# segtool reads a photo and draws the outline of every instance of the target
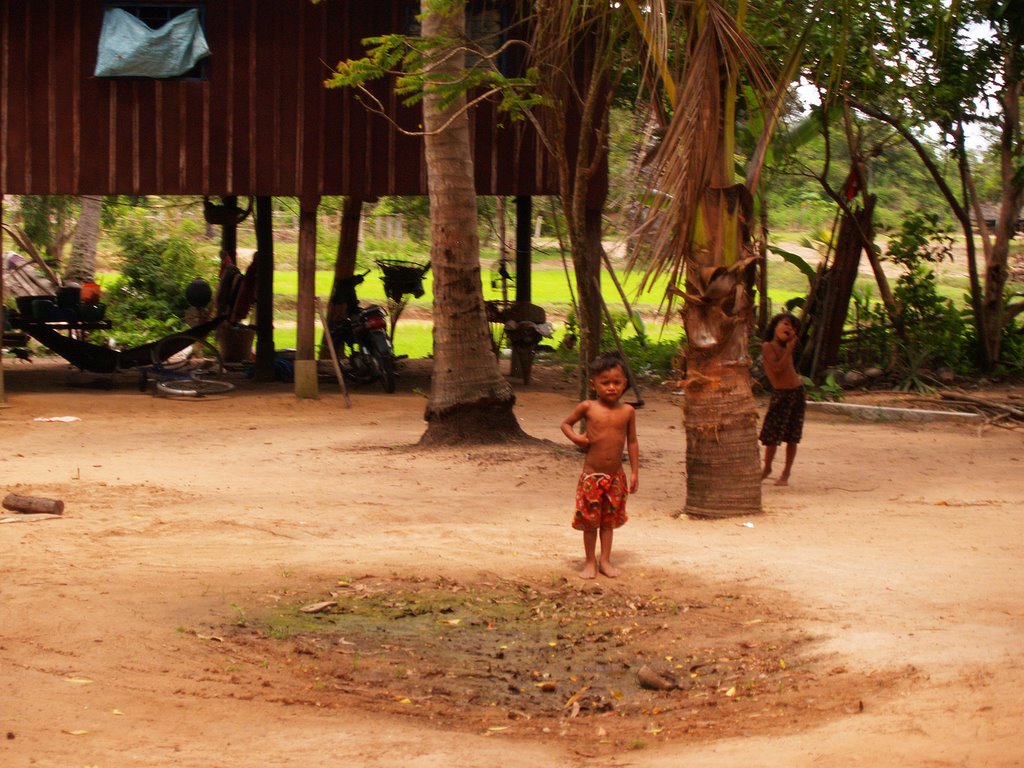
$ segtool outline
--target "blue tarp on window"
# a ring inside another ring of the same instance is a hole
[[[173,78],[185,74],[210,53],[200,22],[198,9],[191,9],[172,19],[158,29],[152,29],[137,17],[119,8],[105,9],[95,72],[96,77],[128,77]]]

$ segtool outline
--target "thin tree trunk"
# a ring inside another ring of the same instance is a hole
[[[463,109],[466,99],[462,96],[444,106],[439,95],[431,91],[430,81],[454,82],[461,74],[464,55],[447,50],[438,50],[427,74],[428,84],[423,106],[431,227],[431,260],[434,277],[434,367],[425,417],[428,423],[420,444],[426,445],[492,442],[526,437],[513,414],[515,396],[509,383],[501,376],[492,350],[484,303],[480,269],[475,196],[468,116]],[[421,0],[423,37],[464,38],[465,10],[461,2],[454,0],[443,13],[432,9],[436,2]]]
[[[957,162],[960,176],[963,199],[972,202],[982,241],[984,258],[987,264],[991,257],[991,238],[980,209],[980,204],[975,191],[966,148],[962,123],[958,123],[954,135],[954,152]],[[970,290],[970,300],[973,313],[975,330],[978,339],[988,339],[986,331],[987,321],[983,306],[983,293],[979,274],[976,248],[972,229],[969,225],[962,228],[965,239],[965,248]],[[982,369],[988,370],[991,365],[988,347],[983,343],[979,343]]]
[[[81,201],[81,210],[72,244],[70,256],[65,266],[63,278],[65,283],[81,283],[95,281],[97,246],[99,241],[102,198],[98,196],[82,196]]]
[[[578,301],[578,320],[580,331],[579,364],[581,374],[578,378],[580,399],[588,398],[589,362],[599,354],[601,348],[603,325],[601,311],[601,297],[599,291],[602,261],[604,253],[601,237],[601,211],[585,210],[582,219],[582,231],[579,235],[583,241],[573,251]]]

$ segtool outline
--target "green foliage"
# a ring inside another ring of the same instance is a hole
[[[837,381],[834,373],[829,373],[822,384],[816,384],[813,380],[808,377],[802,377],[808,399],[817,402],[837,402],[842,400],[844,396],[844,391],[841,385]]]
[[[68,236],[67,229],[76,211],[76,198],[68,196],[46,196],[29,195],[20,197],[21,226],[28,238],[36,247],[52,256],[54,248],[59,245],[60,241]]]
[[[816,274],[816,270],[805,260],[799,255],[776,246],[770,246],[767,248],[772,252],[781,257],[787,262],[795,266],[807,277],[809,285],[813,284]]]
[[[966,363],[967,351],[964,319],[951,300],[942,298],[938,293],[935,271],[928,265],[952,259],[952,239],[943,231],[935,214],[915,212],[907,212],[900,229],[890,241],[886,257],[903,269],[894,289],[894,294],[906,332],[909,349],[905,350],[904,358],[911,369],[939,365],[962,369]]]
[[[951,299],[940,296],[936,274],[930,265],[952,259],[952,239],[945,233],[936,214],[909,212],[904,215],[902,226],[890,239],[885,258],[901,268],[893,292],[908,343],[900,342],[882,306],[873,300],[870,289],[853,291],[850,321],[853,327],[841,351],[849,364],[887,367],[895,350],[906,371],[905,388],[923,392],[926,386],[921,372],[936,366],[947,366],[955,370],[967,370],[971,356],[968,328],[963,314]]]
[[[851,298],[852,304],[850,311],[853,328],[841,349],[841,353],[848,364],[860,367],[884,367],[891,358],[896,337],[883,306],[873,298],[873,292],[869,285],[862,289],[854,288]]]
[[[851,164],[846,144],[834,141],[828,146],[820,136],[795,148],[772,169],[770,192],[769,220],[772,229],[794,229],[802,231],[831,228],[837,207],[828,196],[815,176],[828,170],[825,179],[833,189],[840,189]],[[944,199],[912,148],[904,141],[879,130],[877,126],[865,125],[858,128],[864,132],[866,147],[879,147],[868,160],[872,194],[876,194],[875,223],[881,229],[897,226],[905,209],[941,211],[946,223],[951,226],[953,218]],[[941,156],[937,161],[954,188],[958,186],[955,166],[942,163]],[[826,163],[826,145],[831,152],[830,162]],[[993,157],[994,168],[999,166]]]
[[[680,327],[677,334],[671,333],[664,337],[655,338],[648,334],[641,318],[637,314],[634,321],[640,328],[635,328],[627,313],[612,311],[612,320],[624,353],[635,375],[640,379],[659,381],[678,377],[680,352],[685,343],[685,337]],[[578,337],[578,321],[574,310],[569,310],[564,326],[564,337]],[[616,340],[610,328],[603,324],[601,348],[605,350],[616,350]],[[576,363],[576,349],[564,349],[556,353],[555,357],[567,363]]]
[[[441,110],[447,109],[455,100],[472,92],[482,90],[499,95],[498,109],[515,120],[524,119],[527,111],[544,103],[538,89],[539,72],[534,68],[529,69],[520,77],[509,77],[494,66],[487,53],[462,39],[451,39],[440,36],[430,37],[391,34],[365,38],[362,42],[367,51],[366,57],[339,62],[333,74],[325,83],[328,88],[355,87],[372,100],[376,101],[365,88],[367,83],[387,77],[394,77],[394,89],[407,107],[417,104],[428,94],[439,97]],[[455,51],[460,49],[468,51],[467,66],[455,80],[445,80],[428,71],[427,63],[438,56],[438,51]]]
[[[189,282],[198,277],[215,281],[214,265],[199,259],[193,246],[188,240],[176,235],[159,237],[154,226],[142,213],[127,212],[118,225],[115,237],[120,250],[121,274],[107,294],[108,316],[114,324],[110,334],[121,346],[130,346],[152,340],[186,327],[183,316],[188,306],[184,291]]]
[[[912,345],[900,345],[906,364],[906,369],[896,389],[908,392],[916,392],[926,394],[934,393],[934,388],[930,384],[931,378],[927,371],[926,365],[931,355],[931,351],[925,347],[917,348]]]
[[[1008,290],[1004,300],[1004,323],[1000,343],[1000,360],[993,372],[997,374],[1017,374],[1024,373],[1024,315],[1011,316],[1010,309],[1012,303],[1021,298],[1021,294],[1012,295]],[[965,297],[967,307],[962,314],[967,328],[967,344],[969,351],[969,360],[973,362],[981,360],[980,345],[973,320],[973,312],[969,303],[969,297]]]

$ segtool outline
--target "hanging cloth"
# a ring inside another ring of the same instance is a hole
[[[96,77],[127,77],[174,78],[185,74],[204,58],[211,54],[200,23],[198,10],[193,8],[175,17],[158,29],[152,29],[137,17],[120,8],[107,8],[104,13],[95,71]]]

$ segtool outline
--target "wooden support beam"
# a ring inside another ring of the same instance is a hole
[[[237,224],[233,217],[231,219],[224,222],[221,227],[221,253],[222,257],[226,257],[233,264],[237,265]],[[225,209],[235,209],[237,206],[237,196],[226,196],[222,198],[222,204]]]
[[[256,217],[255,224],[258,265],[256,299],[257,311],[256,318],[257,336],[254,380],[264,382],[274,381],[274,363],[276,355],[273,337],[273,284],[274,256],[272,210],[272,199],[268,196],[257,196],[255,204]]]
[[[532,198],[528,196],[518,196],[515,198],[516,206],[516,301],[528,303],[532,302],[532,229],[531,225],[532,211]]]
[[[2,349],[2,341],[0,341],[0,403],[6,403],[6,396],[4,378],[4,371]],[[5,260],[3,244],[3,207],[4,198],[2,193],[0,193],[0,260]],[[6,311],[4,308],[0,313],[3,314],[3,318],[0,322],[0,339],[2,339],[3,333],[3,329],[6,324]],[[2,304],[2,300],[4,288],[3,275],[3,269],[0,267],[0,304]]]
[[[312,196],[300,198],[300,207],[297,268],[298,272],[296,357],[294,371],[295,395],[300,398],[315,399],[319,396],[315,349],[315,322],[314,303],[316,299],[315,290],[316,256],[316,228],[319,197]]]

